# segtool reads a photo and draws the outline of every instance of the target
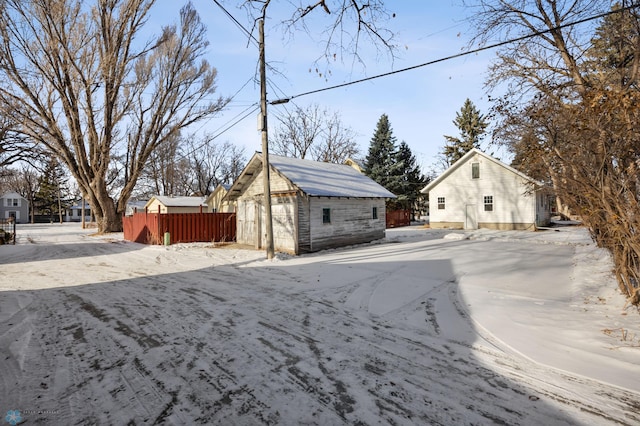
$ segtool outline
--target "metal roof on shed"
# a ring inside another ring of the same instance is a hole
[[[358,198],[397,198],[394,194],[368,177],[347,165],[314,161],[275,155],[269,155],[269,162],[272,168],[289,180],[298,188],[309,196],[343,197]],[[238,196],[247,180],[257,174],[262,166],[262,153],[256,153],[249,162],[236,182],[231,188],[231,192]]]

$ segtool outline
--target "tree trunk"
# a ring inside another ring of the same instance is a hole
[[[98,223],[98,232],[101,233],[118,232],[122,232],[123,228],[122,216],[114,209],[100,219],[97,219]]]
[[[116,208],[114,201],[107,192],[106,187],[98,187],[94,193],[95,199],[91,201],[91,207],[95,214],[97,224],[99,233],[120,232],[122,231],[122,218],[120,213]]]

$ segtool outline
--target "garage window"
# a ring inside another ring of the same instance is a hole
[[[331,221],[330,208],[323,208],[323,223],[326,224],[331,223]]]
[[[438,209],[440,210],[444,210],[445,208],[445,197],[438,197],[437,200]]]
[[[480,175],[480,171],[479,168],[480,164],[478,163],[472,163],[472,179],[479,179]]]
[[[493,211],[493,196],[484,196],[484,211]]]

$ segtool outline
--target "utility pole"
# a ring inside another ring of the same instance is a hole
[[[261,105],[261,126],[262,148],[263,181],[264,193],[265,224],[266,230],[266,249],[267,259],[273,259],[274,255],[273,227],[272,220],[271,203],[270,180],[270,172],[268,146],[267,115],[266,82],[266,64],[265,51],[264,28],[264,19],[259,20],[259,39],[260,73]]]
[[[59,219],[59,223],[62,224],[63,222],[63,218],[61,200],[61,192],[60,183],[58,183],[58,201]]]
[[[81,217],[82,229],[85,229],[85,199],[83,193],[81,192],[82,203],[81,208]]]

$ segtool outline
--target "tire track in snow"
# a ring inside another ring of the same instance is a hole
[[[29,399],[41,395],[51,403],[60,403],[59,423],[142,424],[163,423],[194,424],[275,424],[282,423],[333,424],[450,424],[468,423],[545,424],[606,423],[632,424],[640,422],[631,393],[546,369],[483,342],[449,338],[441,321],[439,334],[429,327],[425,310],[420,326],[401,322],[416,306],[410,302],[391,314],[378,316],[345,307],[344,302],[365,280],[330,290],[299,291],[295,286],[301,276],[293,269],[261,281],[263,267],[206,267],[193,271],[180,252],[168,252],[162,271],[154,270],[156,253],[151,250],[140,255],[129,253],[121,259],[141,270],[153,271],[154,276],[118,280],[76,288],[36,291],[27,312],[39,315],[27,328],[35,331],[38,322],[44,332],[32,336],[30,365],[63,371],[45,383],[56,395],[38,389],[40,378],[27,371],[22,396]],[[445,286],[430,295],[439,301],[454,294]],[[95,274],[107,267],[95,261]],[[541,381],[538,376],[555,378],[551,383]],[[114,265],[122,253],[114,250]],[[435,313],[443,307],[435,303],[431,313]],[[175,267],[184,272],[170,272]]]
[[[431,380],[428,384],[421,385],[412,377],[415,371],[427,371],[439,373],[443,379],[440,384],[443,397],[438,402],[446,405],[452,382],[459,385],[462,392],[470,387],[468,382],[470,377],[480,376],[482,382],[476,384],[480,392],[475,394],[488,394],[493,398],[498,394],[506,392],[518,395],[525,400],[520,409],[512,407],[511,396],[507,395],[501,405],[490,399],[484,402],[471,400],[468,404],[470,409],[487,404],[500,406],[509,416],[504,420],[516,425],[520,418],[526,418],[526,410],[531,408],[529,397],[532,393],[546,396],[568,407],[577,408],[602,419],[613,420],[607,410],[595,408],[587,399],[575,400],[561,396],[561,389],[545,390],[546,384],[536,382],[535,376],[510,375],[526,386],[535,385],[533,390],[527,391],[505,381],[501,376],[481,365],[476,360],[469,361],[456,354],[465,354],[471,351],[490,356],[480,356],[483,360],[487,359],[494,362],[499,361],[518,371],[518,363],[511,356],[491,348],[478,348],[449,341],[427,346],[422,343],[396,336],[389,336],[382,323],[382,328],[372,324],[372,335],[339,335],[340,326],[334,327],[333,339],[326,340],[349,342],[350,349],[370,347],[361,354],[350,354],[355,358],[366,360],[366,369],[380,376],[386,370],[379,366],[392,365],[396,376],[399,369],[405,373],[399,377],[406,377],[407,382],[413,382],[417,389],[417,393],[432,394],[437,374],[428,374]],[[416,356],[395,364],[391,361],[398,358],[395,348],[403,344],[409,346],[408,353],[416,353]],[[501,415],[477,408],[477,412],[481,417],[495,421]],[[313,331],[314,340],[323,341],[320,330]],[[435,362],[433,366],[416,361],[416,359],[429,359]],[[590,392],[597,383],[591,382],[585,388]],[[340,310],[336,308],[336,312],[331,313],[332,318],[340,317]],[[448,348],[448,352],[435,350],[434,347]],[[375,358],[371,358],[367,355],[374,352],[379,355]],[[623,404],[619,404],[618,410],[627,411]],[[298,321],[289,321],[288,329]],[[613,421],[625,423],[624,419],[619,418]],[[548,370],[538,366],[535,371]],[[425,418],[436,422],[437,418]],[[328,352],[333,353],[337,350],[333,348]],[[401,399],[398,404],[407,403]],[[327,303],[322,303],[322,307],[327,307]],[[354,317],[348,316],[346,322]],[[382,356],[386,351],[387,359]],[[383,396],[382,402],[389,397]],[[352,327],[359,330],[364,327]],[[620,397],[626,392],[620,392]]]

